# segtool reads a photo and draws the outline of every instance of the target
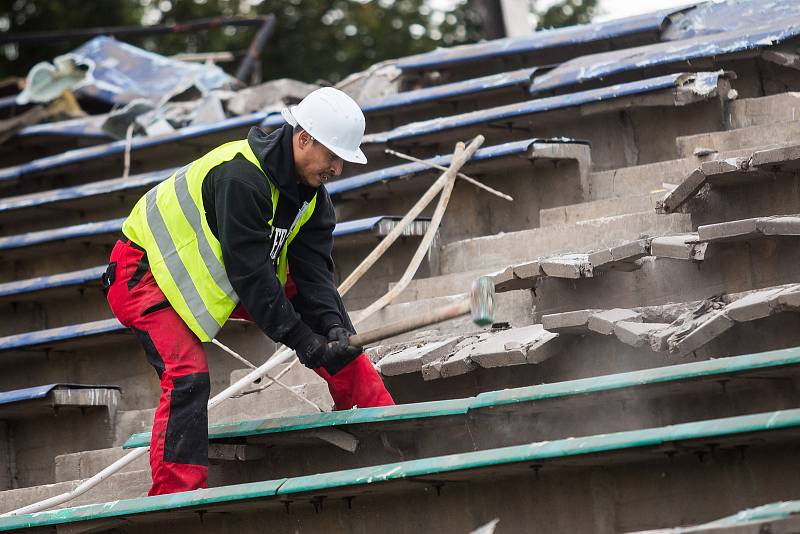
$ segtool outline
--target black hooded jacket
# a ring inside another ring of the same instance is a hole
[[[228,277],[242,304],[261,329],[271,338],[294,348],[313,331],[324,336],[333,325],[341,325],[353,329],[333,280],[332,233],[336,223],[333,205],[324,186],[315,189],[298,183],[294,165],[291,125],[285,125],[269,134],[258,128],[251,128],[247,138],[250,146],[267,174],[279,188],[280,194],[273,224],[269,225],[273,210],[269,185],[261,171],[241,155],[214,168],[205,179],[202,188],[202,195],[207,221],[212,232],[221,243],[224,263]],[[276,258],[291,226],[303,203],[311,200],[316,191],[317,197],[314,212],[289,246],[287,255],[290,275],[297,287],[298,295],[289,302],[276,275]]]

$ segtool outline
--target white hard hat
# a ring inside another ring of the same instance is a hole
[[[285,120],[293,126],[299,125],[324,146],[346,161],[363,164],[367,163],[367,159],[360,147],[365,128],[365,117],[357,103],[345,93],[335,88],[325,87],[316,90],[309,94],[297,105],[285,108],[280,112]]]

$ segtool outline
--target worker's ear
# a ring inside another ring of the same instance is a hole
[[[298,141],[300,147],[304,149],[309,146],[313,143],[313,139],[309,133],[304,130],[299,133],[299,137]]]

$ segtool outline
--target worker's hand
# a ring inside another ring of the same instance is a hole
[[[363,352],[363,347],[351,345],[347,340],[344,344],[339,341],[335,341],[328,344],[329,350],[322,365],[331,375],[335,375],[356,358]]]
[[[314,369],[322,366],[330,350],[328,342],[326,338],[312,332],[308,332],[305,339],[296,346],[295,350],[299,360],[305,366],[311,369]]]
[[[340,325],[337,324],[330,327],[328,331],[327,336],[328,341],[334,342],[338,342],[343,345],[349,344],[349,338],[351,334],[349,331]]]
[[[363,348],[351,345],[346,339],[344,344],[337,340],[329,343],[326,338],[314,333],[309,333],[296,349],[297,356],[303,365],[312,369],[323,367],[333,376],[362,353]],[[343,329],[348,339],[350,334]]]

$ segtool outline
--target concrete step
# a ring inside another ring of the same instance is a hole
[[[646,194],[617,197],[592,201],[540,210],[540,227],[567,224],[598,218],[650,211],[655,209],[656,202],[664,197],[669,190],[659,187]]]
[[[113,446],[121,446],[131,434],[147,431],[151,429],[155,412],[155,408],[150,409],[134,410],[129,410],[117,412],[114,433]],[[158,400],[154,398],[152,402],[154,405]]]
[[[757,98],[750,98],[731,101],[728,108],[730,128],[736,129],[754,126],[771,125],[777,123],[796,120],[800,119],[800,93],[790,91],[788,92]]]
[[[691,155],[682,158],[591,173],[590,180],[589,201],[619,197],[646,195],[654,191],[679,184],[705,161],[740,157],[752,153],[752,148],[747,148],[712,153],[703,157],[698,157]]]
[[[800,138],[800,120],[788,120],[784,122],[776,122],[751,126],[725,131],[721,131],[678,137],[676,139],[677,153],[679,157],[692,157],[696,151],[705,153],[709,151],[723,152],[727,151],[795,142]]]
[[[145,496],[151,485],[152,481],[149,469],[123,472],[113,475],[99,485],[73,500],[58,506],[54,508],[65,508],[101,502],[109,502],[118,500]],[[0,513],[8,512],[72,490],[79,485],[80,479],[52,484],[4,491],[0,493]]]
[[[515,263],[564,252],[586,252],[634,240],[643,235],[656,236],[692,231],[690,216],[681,213],[678,217],[658,215],[653,211],[582,221],[459,241],[443,246],[438,253],[440,275],[482,269],[502,268]]]
[[[96,474],[130,452],[118,446],[110,448],[66,454],[56,456],[54,465],[55,473],[55,482],[58,483],[86,479]],[[119,473],[150,470],[148,456],[145,455],[124,467]]]

